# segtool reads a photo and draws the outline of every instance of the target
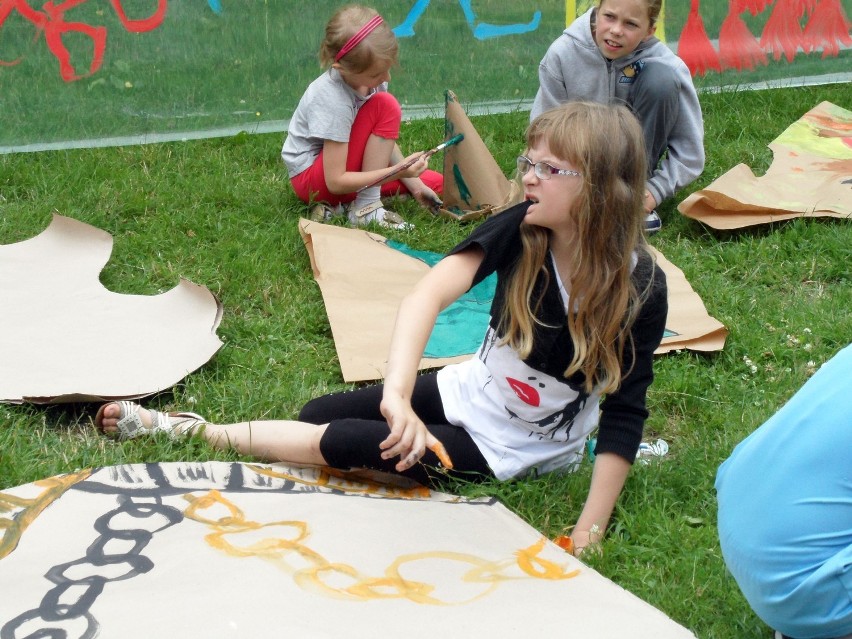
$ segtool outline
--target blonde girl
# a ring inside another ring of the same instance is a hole
[[[571,535],[577,552],[601,539],[637,451],[647,415],[646,392],[653,379],[652,356],[662,337],[667,313],[666,284],[643,239],[642,195],[646,169],[641,129],[627,108],[573,102],[540,115],[527,130],[527,151],[517,159],[527,201],[485,221],[431,270],[402,302],[394,329],[385,384],[317,398],[303,408],[297,421],[263,421],[220,426],[207,424],[201,432],[207,441],[266,459],[395,472],[431,486],[441,486],[448,477],[472,480],[517,478],[536,473],[572,471],[581,459],[588,434],[598,427],[595,463],[588,497]],[[475,284],[496,271],[498,281],[489,326],[477,354],[470,360],[419,376],[418,366],[438,313]],[[145,431],[190,432],[204,422],[198,416],[155,413],[124,402],[105,405],[95,420],[101,429],[130,436]]]
[[[396,143],[400,130],[401,106],[387,89],[391,68],[398,63],[398,43],[389,26],[374,9],[350,4],[338,10],[328,22],[319,53],[320,63],[326,71],[310,85],[302,97],[290,121],[282,153],[294,191],[300,199],[308,203],[321,203],[311,211],[315,219],[324,219],[342,212],[346,204],[350,221],[357,226],[373,221],[385,227],[409,228],[399,215],[383,208],[381,197],[399,193],[409,193],[425,206],[433,207],[441,202],[438,195],[443,185],[442,174],[427,169],[426,158],[417,152],[405,159]],[[389,171],[415,158],[420,158],[392,178],[382,179]]]

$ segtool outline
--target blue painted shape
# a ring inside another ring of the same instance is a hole
[[[423,355],[430,358],[445,358],[471,354],[479,348],[488,325],[491,305],[496,289],[496,274],[492,274],[463,295],[455,302],[439,314]],[[433,252],[416,250],[400,242],[388,240],[387,246],[425,263],[431,267],[444,256]]]
[[[223,8],[220,0],[208,0],[208,4],[211,10],[218,15],[221,15],[223,11]]]
[[[465,14],[466,18],[475,38],[481,40],[530,32],[538,28],[541,17],[541,11],[536,11],[532,19],[529,23],[519,23],[508,25],[496,25],[482,22],[475,24],[475,15],[471,6],[471,0],[459,0]]]
[[[399,25],[392,30],[397,38],[410,37],[414,35],[414,26],[429,5],[432,0],[418,0],[410,11],[403,23]]]
[[[476,39],[482,40],[510,35],[521,34],[536,30],[540,24],[541,16],[541,11],[536,11],[531,21],[527,23],[520,23],[504,25],[498,25],[481,22],[477,23],[476,15],[472,7],[472,0],[458,0],[466,21]],[[431,0],[417,0],[403,22],[394,28],[393,32],[397,38],[410,37],[414,35],[414,26],[429,6]]]

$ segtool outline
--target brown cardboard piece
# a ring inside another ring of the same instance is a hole
[[[0,492],[0,582],[6,586],[0,605],[1,636],[52,636],[144,638],[183,635],[194,637],[260,637],[270,635],[305,637],[371,637],[402,623],[404,637],[468,636],[489,637],[562,635],[566,627],[576,637],[630,637],[634,639],[693,639],[692,632],[566,553],[494,499],[465,500],[448,494],[367,483],[321,469],[231,462],[132,464],[75,472]]]
[[[403,297],[429,269],[426,264],[387,246],[383,237],[366,231],[323,224],[300,219],[300,228],[316,279],[322,293],[344,381],[350,382],[383,379],[397,309]],[[701,351],[715,351],[723,348],[727,332],[724,326],[709,315],[702,301],[689,284],[683,273],[661,254],[657,253],[658,262],[666,274],[669,288],[669,312],[666,336],[656,353],[682,349]],[[420,363],[420,370],[434,368],[469,359],[470,353],[451,358],[423,358]]]
[[[443,206],[440,210],[442,216],[465,221],[479,219],[493,213],[498,213],[523,200],[523,194],[518,181],[507,180],[452,91],[448,90],[445,95],[445,135],[448,139],[460,133],[464,135],[464,139],[459,143],[446,149],[444,153],[443,173],[444,177]]]
[[[660,354],[680,350],[704,352],[719,351],[723,349],[728,331],[721,322],[709,315],[703,302],[687,280],[683,272],[666,258],[663,254],[652,247],[657,263],[666,274],[668,295],[668,312],[666,324],[666,334],[655,353]]]
[[[677,208],[681,213],[717,229],[732,229],[802,217],[825,217],[850,218],[852,214],[852,112],[827,102],[822,102],[789,127],[768,146],[773,151],[773,162],[763,177],[756,177],[747,165],[739,164],[703,189],[687,197]]]
[[[391,335],[400,301],[411,288],[430,268],[424,263],[385,246],[385,237],[366,231],[346,228],[314,222],[302,218],[299,227],[309,255],[314,275],[322,294],[344,380],[348,382],[380,379],[384,377]],[[422,370],[468,359],[469,353],[458,357],[439,359],[423,359],[419,365]]]
[[[220,302],[205,288],[182,279],[176,287],[161,294],[149,296],[120,294],[108,291],[97,278],[111,255],[113,239],[107,232],[67,217],[55,215],[49,227],[36,237],[0,247],[0,349],[3,364],[0,368],[0,402],[59,403],[77,401],[94,401],[142,397],[166,389],[208,361],[223,344],[215,334],[223,313]]]

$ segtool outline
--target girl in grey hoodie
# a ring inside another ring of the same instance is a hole
[[[532,108],[531,119],[549,109],[569,101],[589,101],[627,104],[640,121],[644,133],[649,170],[645,196],[646,229],[650,234],[659,230],[661,223],[655,209],[664,200],[696,179],[704,168],[703,125],[701,109],[689,70],[682,60],[653,35],[661,7],[661,0],[600,0],[599,4],[574,21],[549,48],[539,66],[539,88]]]

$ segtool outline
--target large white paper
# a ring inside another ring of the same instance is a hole
[[[408,637],[621,637],[661,639],[694,637],[689,631],[557,547],[493,499],[468,501],[423,489],[405,489],[333,476],[323,469],[213,462],[117,466],[53,478],[0,492],[0,584],[0,636],[45,636],[61,627],[72,637],[266,637],[373,637],[393,634]]]

